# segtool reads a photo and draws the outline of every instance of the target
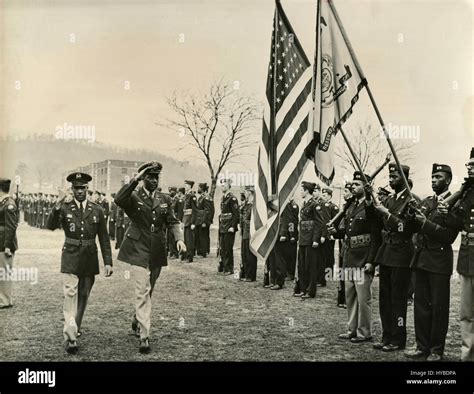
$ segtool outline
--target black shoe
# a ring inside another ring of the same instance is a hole
[[[426,359],[428,355],[427,353],[421,350],[417,349],[407,352],[405,352],[404,355],[406,358],[413,359]]]
[[[245,278],[244,281],[245,282],[254,282],[255,280],[249,278]]]
[[[296,297],[301,297],[305,294],[301,292],[297,292],[299,293],[294,293],[293,296]]]
[[[280,290],[284,287],[283,286],[277,285],[273,285],[274,286],[270,287],[270,290]]]
[[[381,350],[385,352],[391,352],[401,350],[404,348],[398,345],[390,344],[386,344],[388,345],[383,346]]]
[[[443,358],[442,355],[436,354],[437,353],[432,353],[427,357],[426,361],[433,362],[437,362],[442,361]]]
[[[305,294],[300,297],[303,299],[315,298],[315,295],[313,295]]]
[[[139,351],[140,353],[144,354],[148,354],[151,350],[149,343],[148,337],[140,340]]]
[[[0,309],[9,309],[13,307],[13,305],[11,304],[8,305],[2,306],[1,305]]]
[[[234,273],[230,271],[227,271],[222,274],[227,275],[231,275]]]
[[[377,342],[373,345],[373,349],[380,350],[387,345],[389,344],[386,342]]]
[[[75,341],[68,340],[66,344],[66,352],[69,354],[77,354],[78,350],[77,342],[74,340]]]
[[[373,338],[371,336],[369,337],[361,337],[357,336],[350,339],[351,344],[352,343],[357,343],[368,342],[372,341]]]
[[[356,337],[356,335],[348,332],[349,333],[345,333],[338,335],[338,339],[345,340],[350,340]]]
[[[137,321],[133,321],[132,324],[132,328],[134,336],[138,338],[140,337],[140,327]]]

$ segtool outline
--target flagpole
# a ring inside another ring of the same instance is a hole
[[[333,13],[344,40],[349,51],[351,55],[355,65],[362,79],[365,83],[366,89],[370,100],[375,110],[376,114],[392,153],[402,179],[410,198],[414,198],[412,194],[405,175],[403,171],[399,160],[394,147],[390,138],[386,130],[385,124],[382,117],[371,91],[371,90],[365,77],[359,62],[358,61],[352,46],[346,33],[332,0],[327,0],[330,7]]]

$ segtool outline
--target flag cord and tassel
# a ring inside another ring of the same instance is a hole
[[[375,110],[376,114],[392,153],[397,166],[399,172],[410,198],[413,198],[407,179],[403,171],[394,147],[390,138],[388,134],[382,117],[376,103],[364,74],[360,65],[350,42],[337,12],[333,4],[332,0],[328,0],[329,5],[333,13],[342,35],[348,49],[351,55],[355,65],[361,77],[365,82],[365,86],[371,102]]]

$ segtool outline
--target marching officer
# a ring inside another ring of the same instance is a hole
[[[299,207],[291,198],[281,214],[279,225],[278,237],[273,248],[268,257],[270,274],[270,279],[272,283],[271,290],[279,290],[283,288],[285,279],[287,276],[290,280],[294,280],[297,251],[297,247],[298,231],[297,232]]]
[[[320,201],[316,201],[313,196],[315,189],[319,186],[314,183],[303,181],[301,188],[301,196],[304,201],[303,205],[300,211],[299,232],[298,265],[298,279],[295,285],[294,296],[303,299],[312,298],[316,297],[318,266],[323,263],[323,249],[320,247],[328,237],[326,222],[321,214],[324,204]]]
[[[12,269],[14,256],[15,251],[18,249],[16,233],[18,222],[17,211],[15,201],[9,193],[11,183],[11,179],[0,178],[0,268],[3,272],[7,272]],[[6,309],[13,307],[12,298],[12,283],[7,276],[6,280],[0,280],[0,309]]]
[[[107,232],[106,223],[102,207],[92,202],[87,199],[87,185],[93,179],[89,174],[77,172],[69,175],[66,179],[71,183],[74,197],[72,201],[66,202],[66,193],[61,190],[57,201],[48,218],[47,228],[53,230],[62,227],[65,233],[65,242],[62,249],[61,270],[63,282],[64,300],[63,312],[65,321],[63,332],[66,343],[66,351],[72,355],[78,352],[77,339],[81,326],[88,299],[95,280],[95,275],[99,274],[99,262],[97,253],[96,236],[98,236],[105,268],[105,276],[109,277],[112,273],[112,256],[110,242]]]
[[[345,285],[348,319],[348,332],[338,335],[338,339],[350,340],[353,344],[372,340],[371,321],[371,286],[374,273],[375,257],[381,242],[380,229],[376,221],[372,221],[367,218],[366,213],[364,178],[360,172],[356,171],[353,176],[353,180],[351,186],[354,199],[349,201],[341,226],[337,230],[333,226],[327,230],[337,238],[344,238],[346,246],[344,253],[342,269],[346,278]],[[366,178],[370,183],[370,178],[366,174]]]
[[[415,244],[415,252],[412,263],[412,267],[415,271],[415,287],[414,312],[416,343],[416,349],[405,354],[408,358],[417,359],[421,358],[430,361],[440,361],[443,355],[449,322],[450,286],[450,280],[453,270],[453,253],[451,245],[457,237],[458,232],[455,222],[452,217],[443,215],[437,211],[438,203],[451,195],[448,188],[452,178],[451,168],[447,165],[441,164],[433,164],[432,173],[432,188],[435,194],[424,199],[421,203],[415,217],[417,224],[417,232]]]
[[[116,234],[116,228],[117,210],[117,206],[113,200],[115,197],[115,193],[111,193],[112,200],[110,204],[110,216],[108,225],[109,231],[109,236],[112,241],[115,240]]]
[[[469,160],[466,164],[468,175],[460,190],[453,195],[454,202],[451,204],[440,203],[439,210],[444,214],[448,214],[448,208],[452,208],[450,214],[454,216],[457,222],[457,227],[461,232],[461,242],[456,269],[461,279],[461,304],[460,311],[462,348],[461,349],[461,361],[474,361],[474,149],[472,147]]]
[[[410,264],[414,253],[413,235],[416,231],[413,220],[413,216],[409,213],[409,207],[410,197],[397,167],[393,162],[389,166],[389,184],[395,193],[388,196],[380,206],[372,204],[367,207],[368,215],[376,220],[382,228],[382,244],[377,252],[376,261],[380,266],[379,305],[383,333],[381,341],[374,344],[374,348],[388,352],[405,349],[406,343],[406,329],[407,297],[411,274]],[[410,167],[402,165],[402,171],[408,180]]]
[[[135,279],[135,314],[132,324],[132,328],[140,337],[139,352],[144,353],[150,352],[149,336],[151,325],[151,297],[156,281],[160,274],[162,267],[167,265],[166,236],[163,228],[167,227],[169,231],[173,231],[179,251],[185,250],[186,246],[183,241],[183,236],[178,219],[174,215],[171,198],[167,195],[157,191],[159,175],[163,166],[157,162],[149,162],[140,167],[136,176],[132,178],[129,184],[125,184],[117,193],[115,199],[116,204],[123,209],[130,218],[131,222],[119,252],[118,259],[131,265]],[[134,191],[141,179],[144,184]]]
[[[192,263],[194,258],[195,250],[195,233],[197,213],[197,199],[195,195],[192,191],[194,185],[194,181],[189,180],[185,180],[185,188],[186,192],[184,200],[183,215],[184,237],[184,241],[186,245],[186,249],[187,251],[186,256],[181,256],[181,261],[187,260],[188,263]]]
[[[218,272],[227,275],[233,274],[234,266],[233,248],[235,240],[235,234],[238,228],[239,218],[239,205],[237,199],[234,194],[230,191],[231,187],[231,179],[222,179],[221,184],[223,193],[221,201],[221,213],[219,217],[219,236],[220,258],[218,266]]]
[[[170,259],[171,258],[178,258],[178,252],[176,246],[176,241],[174,238],[173,232],[171,231],[167,231],[167,246]],[[175,211],[175,206],[177,199],[177,187],[170,187],[168,188],[170,199],[171,197],[171,206],[174,213]]]
[[[250,249],[250,231],[251,217],[254,199],[255,187],[250,185],[245,187],[245,201],[242,205],[241,210],[242,213],[240,226],[241,230],[241,248],[242,270],[242,279],[246,282],[252,282],[256,281],[257,263],[257,258]]]

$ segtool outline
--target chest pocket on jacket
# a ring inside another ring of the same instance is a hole
[[[139,240],[140,236],[140,234],[139,230],[133,227],[130,227],[128,230],[126,236],[134,240]]]
[[[166,215],[168,211],[168,204],[164,203],[160,204],[160,211],[162,215]]]

